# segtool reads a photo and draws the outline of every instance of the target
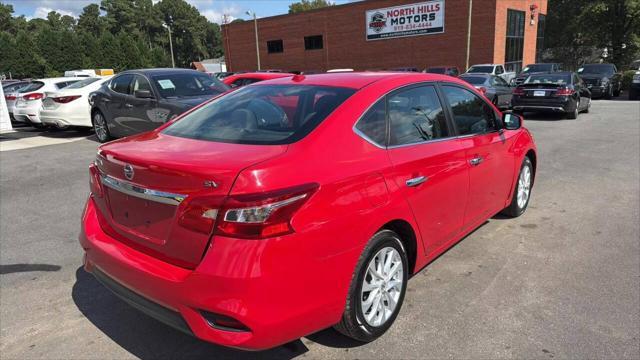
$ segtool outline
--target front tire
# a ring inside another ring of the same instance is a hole
[[[613,94],[613,90],[611,84],[607,89],[607,90],[604,96],[605,99],[610,100],[612,98]]]
[[[572,112],[568,112],[566,115],[567,119],[577,119],[579,112],[579,105],[580,104],[576,103],[575,108]]]
[[[513,218],[521,216],[526,210],[528,206],[534,178],[534,171],[533,166],[529,158],[525,157],[522,164],[515,187],[510,205],[502,211],[503,214]]]
[[[93,127],[97,138],[99,142],[104,143],[112,139],[112,137],[110,134],[105,117],[99,110],[93,111],[92,120]]]
[[[390,230],[381,230],[372,237],[365,248],[358,262],[351,283],[344,312],[341,321],[335,326],[336,330],[349,337],[362,342],[370,342],[384,334],[391,326],[395,320],[401,308],[406,291],[408,276],[408,257],[398,234]]]

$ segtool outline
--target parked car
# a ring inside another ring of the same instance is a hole
[[[610,99],[614,96],[619,96],[622,88],[622,74],[619,72],[614,64],[601,63],[599,64],[585,64],[578,69],[578,73],[590,89],[593,97],[603,97],[606,99]]]
[[[257,82],[272,79],[284,77],[290,77],[294,75],[289,73],[263,72],[255,72],[251,73],[244,73],[228,76],[221,81],[232,88],[239,87],[251,84]]]
[[[234,72],[215,72],[217,73],[213,73],[213,77],[214,75],[218,80],[222,80],[227,77],[232,75],[237,74]]]
[[[11,120],[13,120],[13,110],[17,97],[17,93],[20,89],[26,87],[31,83],[29,81],[13,80],[2,80],[2,84],[3,92],[5,99],[5,101]]]
[[[89,77],[56,91],[51,92],[47,92],[42,104],[40,115],[41,122],[46,125],[54,126],[60,129],[66,128],[70,126],[87,127],[92,128],[91,113],[91,108],[88,101],[89,94],[98,89],[112,77],[108,76],[106,77]]]
[[[513,88],[502,78],[494,75],[486,74],[464,74],[459,77],[480,91],[498,108],[506,108],[510,107]]]
[[[515,86],[522,84],[527,78],[529,76],[533,74],[540,73],[558,72],[561,71],[561,64],[555,63],[536,63],[534,64],[529,64],[522,69],[514,79],[512,85]]]
[[[634,74],[634,75],[628,91],[628,99],[631,100],[636,100],[640,99],[640,70]]]
[[[373,341],[391,327],[402,306],[408,278],[499,211],[513,218],[526,212],[536,170],[536,147],[519,114],[501,113],[475,89],[459,79],[439,75],[371,72],[312,75],[264,81],[227,93],[153,131],[100,145],[95,163],[90,166],[90,193],[84,211],[79,239],[85,252],[84,267],[108,288],[149,315],[198,338],[223,345],[254,350],[274,347],[330,326],[359,341]]]
[[[424,71],[427,73],[442,74],[455,77],[459,75],[460,73],[458,68],[454,66],[432,66],[434,67],[429,67]]]
[[[469,68],[466,72],[468,74],[476,74],[481,73],[495,75],[500,77],[508,83],[515,77],[515,72],[506,72],[504,65],[500,64],[477,64],[479,65],[474,65]]]
[[[402,72],[419,72],[419,69],[415,67],[396,67],[398,68],[393,68],[389,69],[389,71]]]
[[[56,91],[81,80],[83,78],[71,77],[60,77],[58,78],[50,78],[34,80],[27,86],[20,89],[16,92],[8,94],[11,97],[15,97],[15,101],[9,109],[15,121],[27,123],[39,128],[44,126],[40,119],[40,113],[42,105],[46,92]]]
[[[96,77],[97,75],[95,70],[91,69],[81,69],[79,70],[71,70],[65,71],[64,76],[67,77]]]
[[[591,93],[581,78],[575,72],[552,72],[531,75],[525,80],[523,84],[519,85],[513,90],[512,107],[515,112],[534,111],[549,111],[565,113],[568,119],[577,119],[579,112],[589,112],[591,104]]]
[[[155,129],[169,120],[213,97],[227,91],[229,87],[213,77],[201,72],[189,69],[145,69],[126,71],[118,74],[89,96],[89,101],[91,108],[92,123],[97,137],[100,142],[105,142],[117,137],[127,136]]]

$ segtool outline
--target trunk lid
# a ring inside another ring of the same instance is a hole
[[[546,98],[553,97],[556,93],[558,89],[568,86],[565,84],[541,83],[532,83],[530,84],[522,84],[519,86],[523,89],[524,93],[523,97],[530,98]]]
[[[116,239],[138,250],[172,264],[187,268],[195,268],[202,258],[211,235],[183,226],[179,220],[184,211],[193,200],[207,198],[211,202],[220,204],[228,194],[238,173],[248,166],[285,153],[287,145],[247,145],[223,143],[183,138],[152,132],[106,144],[100,148],[97,164],[101,174],[104,192],[103,198],[94,198],[103,217],[103,228]]]

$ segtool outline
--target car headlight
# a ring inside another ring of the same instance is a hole
[[[604,78],[601,80],[601,84],[603,85],[607,85],[609,83],[609,79],[608,78]]]

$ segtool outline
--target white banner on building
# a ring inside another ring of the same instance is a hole
[[[436,0],[379,9],[367,10],[365,15],[366,23],[366,40],[374,40],[442,33],[444,32],[444,0]]]

